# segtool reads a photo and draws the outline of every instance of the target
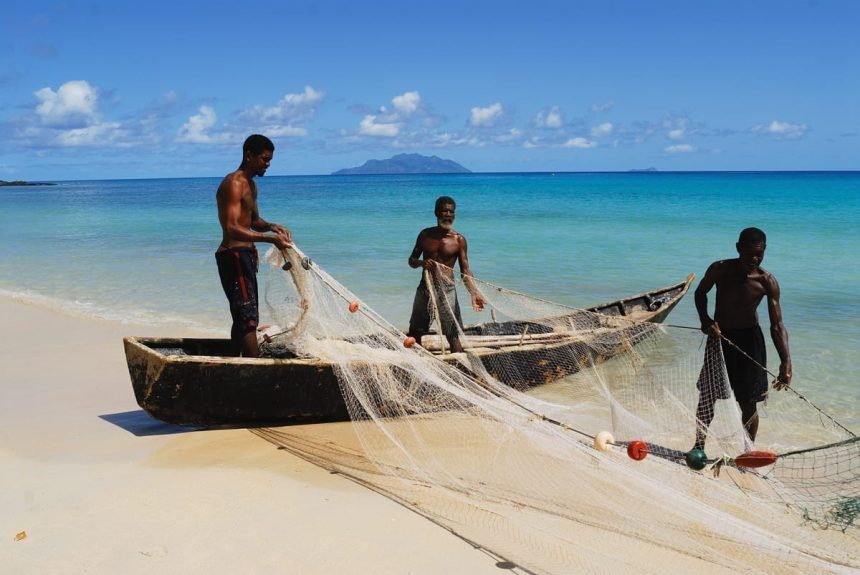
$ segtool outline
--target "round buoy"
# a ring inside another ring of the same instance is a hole
[[[614,437],[610,432],[606,431],[601,431],[595,436],[594,441],[594,447],[599,451],[606,451],[610,449],[611,445],[614,441]]]
[[[416,342],[415,338],[410,336],[405,339],[403,343],[404,347],[409,348],[411,348]]]
[[[734,458],[735,465],[739,467],[756,468],[774,464],[778,457],[776,453],[767,451],[754,450],[740,455]]]
[[[707,462],[707,457],[704,451],[698,448],[692,448],[687,454],[685,458],[686,463],[691,469],[700,470],[706,466]]]
[[[629,442],[627,449],[627,453],[630,458],[638,461],[642,460],[646,457],[648,453],[648,449],[647,445],[644,441],[638,440],[633,440]]]
[[[355,313],[359,308],[359,302],[355,300],[354,300],[349,303],[349,304],[348,308],[351,313]]]

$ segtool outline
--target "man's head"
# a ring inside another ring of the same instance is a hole
[[[455,217],[456,203],[454,199],[448,196],[442,196],[436,199],[434,212],[437,218],[438,225],[444,229],[448,230],[452,229]]]
[[[761,230],[754,227],[743,229],[740,233],[738,241],[739,244],[760,244],[764,246],[766,245],[766,234]]]
[[[742,267],[748,274],[756,270],[763,260],[766,247],[766,236],[764,232],[757,228],[751,227],[741,231],[736,247]]]
[[[259,176],[263,176],[268,168],[273,156],[274,148],[274,144],[268,137],[258,134],[253,134],[246,139],[243,145],[243,167],[250,168],[254,175]]]

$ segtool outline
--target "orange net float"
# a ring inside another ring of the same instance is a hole
[[[774,464],[777,459],[777,454],[772,452],[766,451],[753,450],[742,454],[733,459],[734,464],[739,467],[752,468],[759,468]]]
[[[353,313],[357,312],[360,306],[359,302],[356,300],[354,300],[349,303],[348,308],[351,313]]]
[[[643,460],[647,456],[649,451],[646,442],[639,440],[631,440],[627,447],[627,453],[630,458],[639,461]]]
[[[413,347],[414,344],[415,346],[416,341],[414,337],[408,336],[410,337],[405,338],[403,344],[405,348],[409,348]]]

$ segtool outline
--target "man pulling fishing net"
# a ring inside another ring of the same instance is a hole
[[[437,226],[423,229],[419,234],[408,262],[413,269],[422,268],[424,272],[415,294],[408,334],[420,345],[422,336],[429,332],[434,308],[439,326],[453,352],[460,352],[464,350],[458,336],[462,322],[452,269],[458,261],[464,283],[470,293],[472,306],[475,311],[483,310],[484,300],[471,278],[472,274],[468,261],[466,237],[453,230],[456,207],[455,199],[442,195],[436,200],[434,213],[437,219]],[[428,282],[435,287],[431,292]]]
[[[742,230],[736,245],[739,258],[716,261],[710,265],[695,292],[695,303],[701,322],[701,331],[709,335],[705,363],[698,384],[700,395],[696,415],[698,422],[694,449],[703,450],[708,429],[714,414],[714,404],[717,399],[729,399],[729,391],[721,371],[707,365],[720,343],[730,386],[739,405],[745,429],[751,441],[755,440],[758,428],[757,403],[766,400],[768,389],[765,342],[758,320],[757,307],[766,296],[771,336],[781,361],[778,376],[773,385],[776,390],[787,388],[791,381],[792,371],[787,332],[782,320],[779,284],[774,276],[760,267],[766,248],[766,235],[756,227]],[[713,320],[708,314],[707,293],[716,285],[716,300]]]

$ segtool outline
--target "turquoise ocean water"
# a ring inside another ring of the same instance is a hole
[[[735,256],[734,244],[742,227],[759,226],[769,235],[764,266],[780,280],[785,321],[790,335],[796,388],[856,430],[860,423],[860,172],[820,173],[602,173],[264,177],[259,180],[261,215],[292,228],[296,245],[393,324],[405,328],[419,272],[405,264],[419,229],[435,224],[432,206],[437,195],[451,195],[459,202],[455,228],[467,237],[473,273],[492,283],[568,305],[588,306],[680,281],[692,271],[700,277],[713,260]],[[212,256],[221,238],[213,195],[221,178],[172,179],[58,182],[54,187],[0,187],[0,293],[85,315],[153,324],[176,323],[226,334],[230,320]],[[696,326],[692,293],[671,314],[669,323]],[[771,346],[771,370],[777,357]]]

